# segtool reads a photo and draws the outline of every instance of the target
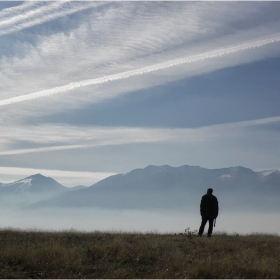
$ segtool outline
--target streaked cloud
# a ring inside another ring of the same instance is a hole
[[[163,70],[181,65],[194,63],[217,57],[222,57],[230,54],[264,46],[273,43],[280,42],[280,34],[275,34],[270,38],[256,41],[248,43],[226,48],[220,49],[206,53],[201,54],[183,58],[154,65],[130,71],[124,72],[118,74],[110,75],[100,78],[85,80],[77,82],[70,83],[70,84],[50,89],[11,98],[0,100],[0,106],[10,105],[11,104],[30,100],[66,92],[82,87],[93,85],[97,85],[110,82],[129,78],[135,76],[148,74],[159,70]]]
[[[64,124],[58,118],[53,125],[46,120],[46,116],[50,116],[57,112],[65,112],[94,103],[102,107],[102,103],[109,99],[115,100],[140,94],[140,90],[208,73],[227,67],[240,66],[249,63],[279,56],[280,36],[279,4],[262,2],[89,2],[56,1],[56,2],[28,2],[0,11],[0,125],[1,129],[0,144],[0,155],[4,157],[35,153],[39,154],[54,151],[66,151],[126,145],[172,143],[170,144],[200,145],[206,148],[208,144],[223,139],[238,139],[240,144],[249,142],[258,137],[258,144],[267,139],[268,133],[264,131],[262,126],[279,122],[278,112],[254,120],[226,123],[221,114],[218,124],[194,128],[169,128],[125,126],[115,127],[109,123],[108,127],[79,125]],[[211,106],[211,92],[205,91],[209,96],[209,106]]]
[[[0,147],[1,147],[0,155],[12,155],[30,153],[37,153],[62,150],[81,149],[92,147],[110,146],[141,143],[186,143],[193,144],[215,142],[222,137],[223,139],[230,138],[232,139],[240,137],[240,131],[246,136],[246,129],[250,127],[258,126],[280,122],[280,116],[276,117],[247,121],[214,125],[191,129],[192,128],[182,129],[175,128],[165,129],[156,128],[114,127],[86,127],[55,125],[27,126],[23,127],[15,127],[2,129],[2,135],[5,140]],[[32,147],[23,149],[15,148],[11,148],[20,144],[20,142],[28,143]]]
[[[59,1],[51,2],[33,2],[28,2],[14,8],[9,8],[7,12],[6,10],[0,12],[1,21],[0,19],[0,36],[8,34],[28,28],[34,26],[62,17],[69,15],[73,13],[85,10],[93,7],[97,7],[104,4],[102,3],[88,1],[84,2]]]
[[[0,64],[2,85],[1,96],[1,105],[73,91],[74,102],[95,102],[109,97],[116,96],[120,93],[103,94],[103,88],[97,90],[89,85],[104,85],[109,82],[145,75],[146,80],[134,83],[134,87],[126,90],[136,90],[142,85],[149,86],[174,80],[212,70],[213,65],[206,65],[215,58],[215,69],[245,62],[250,58],[254,60],[264,58],[263,52],[255,57],[246,52],[241,62],[236,56],[232,57],[230,55],[270,45],[279,41],[278,26],[277,22],[265,22],[261,30],[248,26],[242,31],[233,32],[230,28],[226,28],[229,19],[225,16],[230,14],[237,9],[237,5],[230,3],[226,4],[192,3],[124,3],[107,3],[106,9],[91,9],[82,21],[79,17],[77,22],[71,30],[38,36],[36,44],[28,44],[28,40],[18,46],[24,49],[24,57],[3,58]],[[67,5],[71,7],[93,5],[101,5],[93,2],[76,2],[56,3],[49,2],[45,10],[53,5],[55,9],[67,12],[67,8],[58,8],[54,5]],[[252,9],[252,5],[246,4],[240,4],[244,9],[238,15],[239,20],[251,14],[258,13],[258,9]],[[57,96],[55,102],[64,102],[66,98]],[[87,92],[76,94],[82,87],[87,87]],[[108,91],[114,92],[115,82]],[[219,33],[220,26],[224,26],[222,34]],[[216,21],[211,17],[214,12],[216,16]],[[177,68],[185,64],[187,68]],[[17,78],[17,86],[12,82]],[[260,2],[259,9],[264,6]],[[166,70],[157,74],[158,70]],[[265,55],[272,51],[268,50]]]

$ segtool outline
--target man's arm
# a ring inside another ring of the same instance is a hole
[[[202,195],[200,206],[200,211],[201,217],[203,212],[204,208],[203,210],[204,206],[204,198]]]
[[[216,198],[216,219],[218,217],[219,209],[218,201]]]

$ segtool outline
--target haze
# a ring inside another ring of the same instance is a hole
[[[198,165],[208,168],[243,166],[256,170],[280,170],[280,94],[280,2],[137,2],[96,2],[92,1],[22,2],[0,2],[0,183],[12,182],[37,173],[52,177],[67,187],[73,187],[80,184],[88,186],[111,175],[150,165]],[[91,219],[85,214],[86,223],[72,220],[74,213],[65,222],[65,226],[76,225],[86,229],[105,228],[130,228],[126,220],[132,220],[133,230],[153,229],[153,224],[159,230],[181,230],[189,226],[197,225],[197,212],[187,221],[184,213],[168,214],[152,213],[150,224],[145,212],[120,212],[115,224],[114,212],[94,212],[91,216],[98,216],[97,225],[89,226]],[[265,229],[279,232],[279,225],[271,214],[262,227],[254,222],[257,218],[250,216],[250,227],[243,216],[221,216],[222,229],[232,231],[251,231]],[[3,221],[3,225],[25,227],[40,225],[40,219],[11,214],[11,218]],[[134,224],[134,217],[138,217],[141,225]],[[56,228],[55,221],[52,226],[48,221],[44,224]]]

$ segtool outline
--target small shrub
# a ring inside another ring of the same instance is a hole
[[[185,229],[184,234],[185,235],[190,239],[195,238],[193,237],[197,237],[198,233],[198,231],[196,230],[191,230],[189,226],[188,228]]]

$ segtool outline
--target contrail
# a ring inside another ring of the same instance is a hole
[[[136,143],[146,143],[167,142],[176,141],[176,135],[181,141],[183,136],[186,138],[192,137],[185,134],[184,131],[188,132],[190,131],[194,131],[194,129],[186,129],[188,130],[180,129],[167,129],[160,131],[157,129],[147,129],[142,131],[143,133],[132,133],[126,137],[120,138],[122,137],[116,138],[107,136],[100,140],[93,139],[93,143],[72,144],[68,144],[51,146],[37,148],[21,149],[17,149],[9,150],[5,149],[5,151],[0,151],[0,155],[11,155],[31,153],[38,153],[56,151],[78,149],[82,149],[94,147],[113,146]],[[127,128],[125,131],[127,132]]]
[[[114,81],[121,80],[136,76],[142,75],[161,70],[164,70],[173,67],[198,62],[239,52],[255,48],[258,48],[273,43],[280,42],[280,34],[278,33],[273,37],[243,44],[238,45],[233,47],[223,48],[213,51],[191,56],[153,65],[134,70],[128,71],[99,78],[85,80],[77,82],[70,83],[66,85],[57,87],[50,89],[36,92],[29,94],[24,95],[6,99],[0,101],[0,106],[10,105],[11,104],[35,99],[47,96],[53,95],[70,91],[85,86],[102,84]]]
[[[38,2],[34,2],[30,1],[32,2],[24,2],[23,4],[16,6],[8,8],[6,8],[0,11],[0,18],[2,19],[6,17],[10,17],[19,14],[17,13],[21,13],[25,10],[29,9],[29,8],[34,6],[34,5],[38,4]]]
[[[217,133],[219,138],[220,132],[224,133],[225,129],[229,130],[253,126],[263,125],[280,122],[280,116],[275,117],[228,123],[221,124],[217,124],[195,128],[178,128],[172,129],[168,128],[162,129],[143,129],[127,127],[114,129],[109,131],[107,126],[103,131],[102,128],[92,129],[89,127],[83,130],[74,128],[73,130],[64,130],[62,126],[60,129],[67,140],[72,142],[71,135],[80,135],[80,138],[74,140],[81,141],[87,138],[87,142],[80,144],[66,144],[35,148],[23,149],[6,149],[0,150],[0,155],[13,155],[31,153],[38,153],[56,151],[62,150],[83,149],[92,147],[111,146],[136,143],[179,142],[186,141],[190,142],[209,141],[209,132]],[[45,136],[39,133],[31,135],[34,139],[38,140],[38,143],[41,143]],[[59,127],[54,128],[46,126],[44,130],[50,131],[57,135],[57,131]],[[38,132],[35,127],[28,130],[28,128],[25,133],[19,133],[22,135],[29,135],[31,130]],[[28,141],[26,138],[15,137],[15,135],[9,135],[9,138]],[[58,140],[61,142],[66,140]]]
[[[56,2],[53,4],[42,6],[37,7],[34,9],[26,11],[21,11],[17,14],[11,17],[9,17],[0,21],[0,27],[4,26],[9,25],[13,26],[14,25],[21,21],[27,20],[34,17],[39,17],[43,15],[43,14],[47,12],[51,12],[62,6],[65,2],[61,1],[62,2]]]
[[[8,151],[0,152],[0,155],[12,155],[29,153],[48,152],[52,151],[65,150],[82,148],[86,148],[90,146],[86,145],[62,145],[60,146],[56,146],[40,148],[28,149],[17,149]]]
[[[108,3],[84,2],[81,5],[79,2],[75,5],[70,7],[63,7],[63,9],[60,9],[63,5],[68,3],[68,1],[59,1],[54,4],[41,7],[37,8],[33,10],[29,10],[25,13],[21,15],[21,11],[16,15],[10,18],[0,21],[0,36],[3,35],[10,34],[14,32],[40,24],[61,17],[77,12],[87,9],[96,7],[101,6]]]

